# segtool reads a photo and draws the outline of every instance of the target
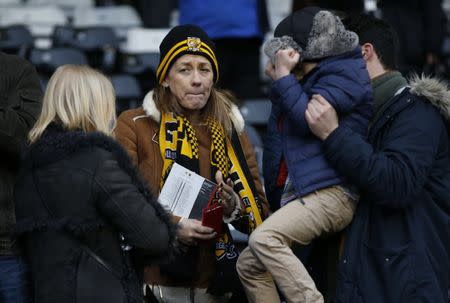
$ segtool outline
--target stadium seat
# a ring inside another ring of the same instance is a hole
[[[84,53],[77,49],[69,48],[55,48],[51,49],[31,49],[28,59],[36,68],[39,76],[42,90],[45,90],[50,77],[56,69],[60,66],[67,64],[85,65],[88,63]]]
[[[80,8],[75,10],[73,18],[73,24],[75,27],[96,26],[105,26],[112,27],[119,36],[120,37],[125,37],[127,32],[130,28],[139,27],[143,24],[139,16],[133,7],[126,5],[121,5],[119,6],[112,6],[89,8]]]
[[[71,48],[53,48],[51,49],[42,50],[40,49],[32,49],[30,52],[29,61],[36,66],[36,67],[41,73],[45,73],[47,75],[51,75],[56,69],[58,67],[62,65],[69,64],[86,65],[88,62],[84,53],[77,49]]]
[[[56,6],[62,10],[65,14],[70,24],[72,22],[75,10],[79,9],[88,8],[94,7],[96,1],[92,0],[28,0],[27,5],[37,6],[48,5]]]
[[[138,54],[123,54],[121,60],[122,71],[127,73],[137,75],[135,74],[140,74],[148,70],[156,71],[159,61],[159,57],[160,57],[159,53],[142,53]]]
[[[170,30],[170,28],[157,29],[143,28],[135,27],[137,28],[131,28],[127,33],[126,40],[121,47],[121,51],[127,53],[159,53],[159,46],[161,42]]]
[[[122,72],[134,75],[138,80],[143,91],[148,91],[154,88],[156,81],[156,71],[159,61],[159,45],[164,37],[170,29],[158,29],[136,28],[131,28],[127,33],[126,39],[120,48],[119,63],[118,67]]]
[[[47,6],[49,5],[54,6],[58,6],[64,9],[67,8],[92,7],[96,4],[94,0],[27,0],[27,5],[36,6],[40,6],[44,5]]]
[[[143,91],[147,92],[154,88],[156,81],[156,69],[159,62],[159,53],[126,54],[121,53],[119,57],[118,63],[120,71],[135,76],[139,82],[141,87]]]
[[[25,58],[27,50],[33,46],[34,40],[28,28],[23,25],[13,25],[5,27],[0,27],[0,49],[4,52],[18,55]]]
[[[266,99],[250,99],[243,101],[241,107],[240,105],[240,110],[246,122],[253,125],[266,125],[271,111],[271,104],[270,100]]]
[[[95,49],[112,47],[116,48],[119,44],[119,40],[112,28],[103,26],[88,27],[80,28],[75,28],[68,26],[59,26],[54,29],[52,38],[54,46],[70,46],[85,50],[93,50]]]
[[[18,6],[22,4],[22,0],[0,0],[0,8],[11,6]]]
[[[80,28],[75,28],[68,26],[59,26],[54,29],[52,38],[53,46],[57,47],[68,46],[80,49],[86,53],[90,65],[107,73],[112,72],[115,66],[116,60],[116,54],[119,44],[119,40],[113,29],[111,27],[99,26]]]
[[[112,83],[115,90],[116,96],[116,102],[117,112],[119,113],[130,108],[134,108],[140,106],[142,101],[143,97],[142,91],[136,78],[130,75],[124,74],[115,74],[110,77]]]
[[[0,26],[5,26],[22,24],[28,27],[34,37],[47,37],[51,35],[54,26],[66,24],[67,20],[66,16],[62,10],[55,6],[20,6],[16,7],[5,7],[0,10]]]

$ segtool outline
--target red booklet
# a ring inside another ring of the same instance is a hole
[[[217,184],[195,173],[176,163],[174,163],[158,198],[159,202],[169,211],[173,214],[181,217],[201,220],[204,226],[212,227],[219,235],[223,233],[224,228],[223,217],[223,207],[218,204],[217,188]]]
[[[202,225],[207,226],[213,228],[218,235],[223,235],[223,229],[224,224],[223,219],[223,214],[224,210],[222,205],[218,204],[217,189],[217,185],[214,190],[211,194],[209,199],[208,204],[202,211]]]

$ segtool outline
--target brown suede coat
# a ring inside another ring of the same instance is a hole
[[[148,183],[153,193],[157,196],[159,192],[159,187],[162,171],[163,163],[158,142],[159,138],[159,126],[160,114],[153,102],[151,92],[144,99],[143,107],[123,112],[119,117],[116,132],[116,138],[126,149],[143,177]],[[197,273],[193,281],[186,281],[186,283],[179,284],[160,274],[159,267],[145,267],[144,276],[145,282],[149,284],[155,283],[159,285],[207,288],[215,272],[215,259],[213,246],[209,243],[200,243],[201,249],[198,260]],[[263,218],[267,217],[269,209],[259,177],[254,151],[247,136],[243,130],[243,121],[236,107],[229,115],[236,115],[233,120],[238,133],[241,144],[261,202],[263,206]],[[202,125],[193,125],[199,142],[200,158],[200,175],[210,180],[210,135],[208,129]],[[233,223],[236,229],[246,232],[245,222],[237,221]],[[175,222],[180,218],[174,217]]]

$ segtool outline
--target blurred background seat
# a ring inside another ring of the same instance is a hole
[[[74,48],[63,47],[61,48],[55,48],[43,50],[39,49],[35,49],[31,50],[29,58],[30,62],[34,65],[41,70],[51,72],[51,73],[55,71],[57,67],[66,64],[75,64],[82,65],[88,63],[85,54],[79,50]]]
[[[141,105],[141,101],[142,95],[142,91],[137,80],[134,76],[125,74],[115,74],[110,77],[112,83],[116,93],[116,107],[118,114],[124,110],[131,108],[135,108]]]
[[[14,6],[18,6],[22,4],[22,1],[20,0],[0,0],[0,9],[1,7]]]
[[[121,45],[119,58],[119,70],[122,72],[134,75],[138,80],[143,91],[143,92],[147,92],[154,88],[156,81],[156,71],[159,61],[159,44],[170,29],[165,29],[132,28],[127,33],[126,39]]]
[[[24,58],[26,55],[28,50],[32,47],[34,43],[34,39],[31,33],[27,27],[23,25],[9,25],[11,26],[0,27],[0,50],[7,53],[14,54],[18,55]]]
[[[159,62],[159,53],[144,53],[132,54],[122,53],[119,60],[120,70],[122,72],[135,76],[143,92],[147,92],[154,88],[156,81],[156,68]]]
[[[29,60],[36,68],[38,72],[41,82],[42,87],[45,91],[46,84],[53,73],[58,67],[62,65],[69,64],[84,65],[88,63],[87,59],[84,53],[77,49],[71,48],[53,48],[51,49],[33,49],[30,51]]]
[[[121,65],[124,72],[132,74],[140,74],[146,71],[146,70],[150,70],[155,72],[157,67],[159,63],[159,53],[139,53],[135,54],[129,53],[124,53],[122,60]]]
[[[37,6],[56,6],[62,9],[68,18],[70,23],[73,18],[74,10],[82,8],[89,8],[94,7],[96,1],[92,0],[28,0],[26,5]]]
[[[105,26],[113,28],[118,36],[122,38],[125,38],[129,29],[142,26],[142,22],[136,11],[133,7],[126,5],[121,5],[115,6],[96,7],[92,8],[86,7],[77,8],[74,13],[73,18],[73,23],[74,27],[99,26]]]
[[[246,122],[255,126],[264,125],[267,123],[271,110],[271,101],[268,99],[248,99],[241,102],[240,110]]]
[[[50,36],[53,30],[53,27],[57,25],[63,25],[67,23],[67,19],[66,16],[62,10],[56,6],[14,6],[10,7],[3,7],[0,11],[0,26],[5,26],[21,24],[28,27],[33,36],[38,37],[43,37]]]
[[[55,47],[71,47],[76,48],[84,52],[87,56],[89,65],[93,67],[101,70],[106,73],[110,73],[114,70],[116,62],[116,55],[119,44],[119,39],[114,31],[111,27],[102,26],[98,26],[79,28],[74,28],[70,26],[56,26],[52,36],[52,45]]]

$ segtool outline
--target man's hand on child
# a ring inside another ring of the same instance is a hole
[[[339,126],[337,113],[333,107],[320,95],[313,95],[308,105],[305,113],[305,117],[311,131],[315,135],[322,140],[324,140]]]

